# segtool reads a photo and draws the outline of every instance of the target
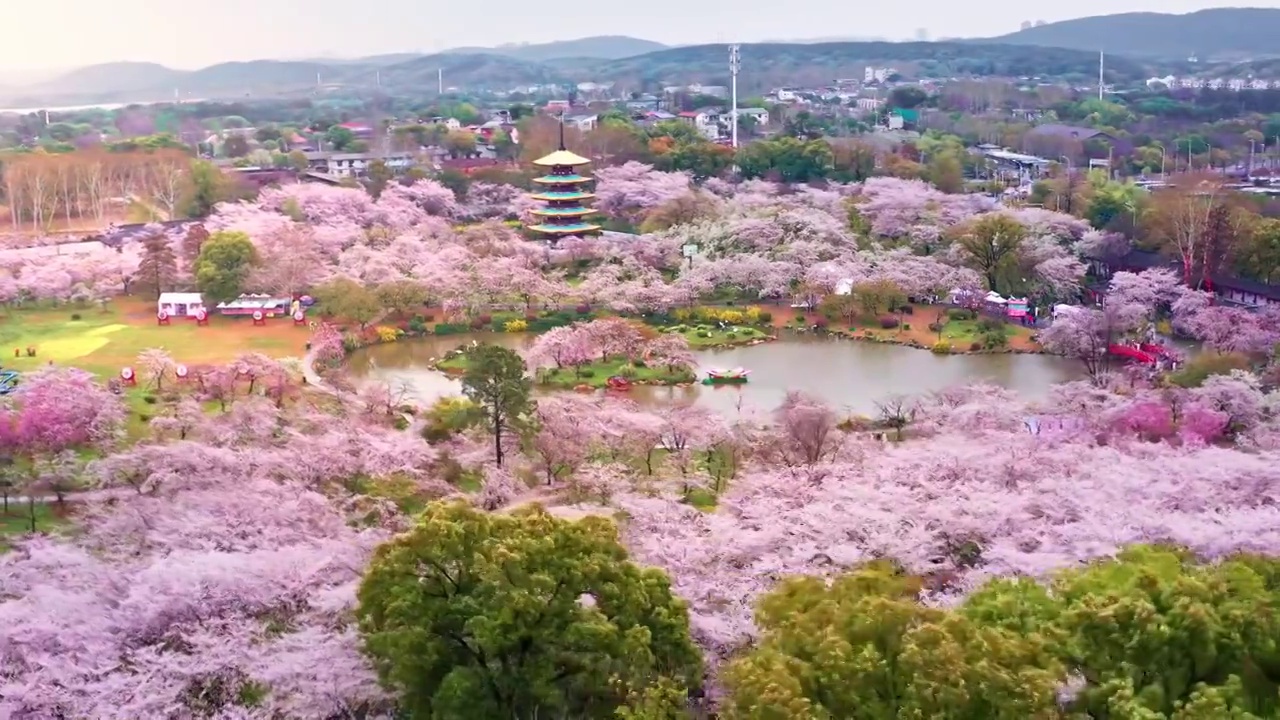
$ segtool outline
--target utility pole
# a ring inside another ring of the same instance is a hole
[[[438,94],[442,97],[444,88],[443,83],[443,68],[438,68]]]
[[[736,150],[739,145],[738,141],[739,123],[737,96],[737,79],[740,67],[740,46],[735,44],[729,46],[729,58],[731,77],[731,129],[732,147]]]
[[[1100,101],[1104,100],[1104,51],[1100,50],[1099,63],[1098,88],[1098,98]]]

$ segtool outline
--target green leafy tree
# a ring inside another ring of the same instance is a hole
[[[1059,575],[1051,588],[1061,607],[1055,624],[1064,636],[1061,654],[1089,683],[1077,697],[1073,708],[1094,717],[1107,717],[1107,708],[1131,691],[1133,702],[1156,718],[1177,717],[1183,705],[1228,707],[1271,719],[1280,714],[1280,647],[1276,647],[1280,632],[1280,564],[1272,559],[1241,557],[1219,564],[1200,564],[1187,554],[1166,548],[1143,546],[1126,549],[1117,559]],[[1188,715],[1184,717],[1210,718],[1247,717],[1230,714]]]
[[[1004,214],[993,213],[982,216],[971,224],[966,232],[961,235],[958,242],[964,252],[967,264],[986,278],[990,290],[999,291],[1001,275],[1013,264],[1026,232],[1025,227],[1016,220]]]
[[[260,143],[265,143],[273,141],[279,142],[283,136],[283,129],[274,125],[267,125],[256,128],[255,133],[255,139]]]
[[[865,313],[872,316],[877,315],[884,311],[891,311],[905,304],[907,299],[905,292],[893,281],[885,279],[862,282],[853,288],[852,294]]]
[[[616,720],[687,720],[692,717],[689,711],[688,691],[682,684],[665,676],[638,693],[634,692],[626,705],[617,709],[615,713]]]
[[[675,120],[666,120],[654,124],[648,131],[649,139],[670,138],[676,144],[689,144],[707,141],[691,124]]]
[[[1254,278],[1266,283],[1272,282],[1274,278],[1280,277],[1280,219],[1264,218],[1252,223],[1235,255],[1237,271],[1247,277]]]
[[[470,187],[470,178],[465,174],[457,170],[447,168],[435,174],[435,179],[443,185],[453,191],[457,197],[465,197]]]
[[[917,599],[921,580],[904,575],[882,560],[828,583],[824,578],[808,577],[786,580],[760,601],[755,618],[764,635],[756,648],[729,666],[725,676],[728,692],[723,715],[730,720],[767,720],[791,718],[840,718],[846,720],[892,720],[914,718],[948,718],[954,720],[1021,720],[1058,718],[1057,691],[1063,676],[1042,639],[974,621],[960,613],[922,606]]]
[[[311,294],[316,301],[320,312],[355,321],[363,328],[383,311],[383,306],[375,294],[363,285],[348,278],[336,278],[313,288]]]
[[[383,681],[400,692],[402,717],[448,720],[498,720],[546,718],[608,718],[635,694],[667,677],[684,688],[698,683],[702,664],[690,638],[686,605],[672,594],[664,573],[630,563],[612,522],[599,517],[567,522],[535,506],[504,515],[481,512],[464,503],[437,503],[428,507],[414,529],[380,546],[359,590],[357,613],[366,651]],[[622,717],[660,718],[653,714]]]
[[[403,314],[408,314],[422,309],[429,295],[427,288],[422,284],[413,280],[403,279],[384,283],[375,289],[375,293],[382,306]]]
[[[1101,229],[1132,230],[1142,213],[1142,204],[1145,193],[1136,185],[1108,180],[1103,175],[1093,186],[1085,216],[1094,227]]]
[[[393,173],[383,160],[373,160],[369,165],[366,186],[368,192],[374,200],[379,199],[382,193],[393,178]]]
[[[487,343],[472,347],[467,352],[467,368],[462,380],[463,392],[466,397],[484,409],[488,427],[494,436],[496,463],[501,468],[504,459],[503,435],[523,424],[532,408],[531,395],[532,383],[526,372],[526,366],[522,358],[514,351]]]
[[[790,183],[808,182],[828,177],[834,170],[834,157],[830,146],[823,139],[803,140],[793,137],[782,137],[778,139],[751,143],[738,151],[736,161],[743,175],[748,178],[768,178]]]
[[[436,401],[423,415],[426,422],[421,432],[424,439],[431,443],[441,442],[477,425],[486,420],[480,407],[465,397],[455,396],[445,396]]]
[[[899,109],[915,109],[925,104],[929,98],[928,92],[919,86],[905,85],[893,89],[888,95],[888,104],[890,108]]]
[[[340,125],[333,125],[326,131],[325,140],[335,151],[344,151],[351,150],[351,146],[356,142],[356,138],[354,134],[351,130]]]
[[[958,155],[949,151],[944,151],[932,156],[928,164],[928,178],[940,191],[948,193],[959,193],[964,191],[964,182],[963,167]]]
[[[300,150],[294,150],[288,154],[288,162],[290,167],[297,172],[301,173],[309,170],[309,162],[304,152]]]
[[[242,294],[247,277],[259,260],[256,249],[248,235],[238,231],[221,231],[212,234],[201,244],[198,256],[193,266],[196,282],[202,294],[211,302],[219,302],[233,299]]]
[[[475,134],[465,130],[450,131],[445,137],[443,147],[453,157],[467,156],[474,153],[476,150],[477,143]]]
[[[518,151],[509,133],[502,130],[498,130],[493,133],[491,141],[495,153],[499,158],[510,159],[517,156]]]
[[[672,170],[687,170],[697,178],[717,177],[733,163],[734,155],[732,148],[705,141],[695,143],[677,144],[666,157]]]
[[[211,162],[203,160],[194,160],[191,165],[189,184],[185,205],[188,216],[198,218],[206,217],[211,213],[216,204],[227,199],[230,193],[227,181],[218,167]]]
[[[231,158],[238,158],[247,156],[251,150],[250,144],[246,138],[238,134],[226,137],[222,143],[222,151],[225,156]]]

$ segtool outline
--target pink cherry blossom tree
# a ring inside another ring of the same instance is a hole
[[[835,413],[827,404],[816,398],[794,391],[788,393],[783,402],[775,412],[775,437],[769,447],[778,463],[784,466],[811,465],[834,458],[844,440],[841,433],[837,428],[837,418]]]
[[[644,343],[642,354],[648,362],[658,362],[671,369],[692,367],[696,365],[696,359],[691,350],[687,339],[682,335],[675,333],[664,333]]]
[[[327,276],[329,272],[320,249],[311,232],[305,226],[289,225],[261,235],[252,236],[259,253],[259,262],[253,270],[249,283],[255,290],[276,293],[292,297],[312,288]]]
[[[1132,320],[1135,314],[1118,303],[1106,305],[1103,309],[1080,308],[1059,315],[1050,327],[1041,334],[1041,344],[1050,352],[1079,360],[1092,381],[1096,384],[1102,384],[1111,366],[1110,346],[1133,328]]]
[[[4,410],[4,431],[14,450],[24,455],[49,454],[84,446],[110,446],[120,435],[125,414],[122,401],[95,380],[92,375],[78,369],[52,367],[26,375]]]
[[[638,223],[647,212],[674,199],[688,194],[691,189],[691,177],[686,173],[666,173],[655,171],[652,166],[632,161],[619,166],[601,168],[596,171],[596,207],[609,216]]]
[[[545,366],[554,364],[555,368],[576,367],[589,363],[595,357],[595,349],[590,339],[579,325],[558,327],[540,335],[526,354],[527,359],[531,366]]]
[[[174,376],[176,369],[176,364],[169,352],[162,348],[149,348],[138,355],[137,364],[148,386],[159,392],[163,390],[163,386],[166,380]]]
[[[531,442],[539,470],[545,478],[548,485],[573,474],[588,457],[596,438],[603,432],[599,407],[593,398],[586,398],[575,395],[539,399],[533,417],[536,429]]]

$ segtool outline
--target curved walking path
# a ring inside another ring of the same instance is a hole
[[[326,383],[314,367],[316,359],[316,348],[310,348],[303,357],[301,362],[303,375],[308,386],[333,395],[340,395],[339,391]]]

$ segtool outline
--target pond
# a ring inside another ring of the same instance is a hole
[[[875,402],[893,394],[916,395],[953,386],[982,381],[1004,386],[1031,400],[1044,397],[1051,385],[1083,377],[1079,362],[1046,355],[1012,354],[939,356],[927,351],[894,345],[839,339],[802,333],[784,332],[778,341],[755,346],[695,352],[701,369],[742,367],[751,371],[749,384],[734,386],[636,387],[627,395],[640,404],[660,404],[675,401],[691,401],[730,415],[739,407],[774,409],[791,389],[817,395],[836,407],[863,414],[875,413]],[[413,400],[426,405],[441,396],[461,393],[460,382],[428,368],[432,360],[459,346],[473,341],[488,342],[519,350],[530,345],[535,337],[523,334],[471,333],[423,338],[375,346],[354,353],[348,361],[353,375],[405,387]]]

